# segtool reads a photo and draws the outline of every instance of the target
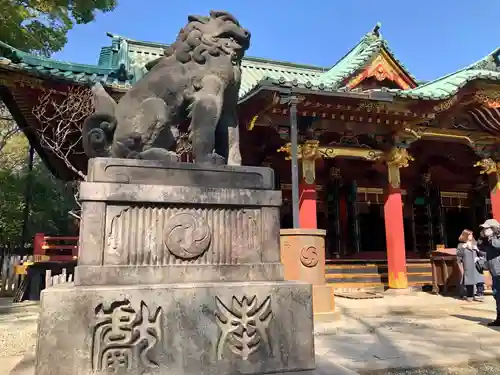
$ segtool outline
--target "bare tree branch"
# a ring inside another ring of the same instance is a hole
[[[85,154],[78,146],[82,140],[82,126],[85,119],[94,112],[93,96],[91,90],[86,87],[72,87],[68,91],[62,101],[55,100],[62,94],[60,92],[50,91],[46,92],[40,96],[38,105],[34,107],[32,112],[39,122],[39,128],[36,130],[39,137],[41,146],[49,151],[58,158],[72,171],[79,177],[79,181],[72,181],[67,184],[67,188],[71,190],[75,198],[78,208],[67,213],[75,219],[80,219],[81,204],[78,199],[80,181],[86,180],[86,175],[72,163],[76,156]]]
[[[78,198],[79,194],[80,182],[78,181],[71,181],[73,182],[68,182],[67,187],[72,191],[74,199],[77,205],[77,208],[72,210],[68,212],[69,215],[76,219],[80,220],[81,214],[81,209],[82,207],[80,202]]]
[[[86,175],[71,162],[77,154],[84,155],[83,151],[79,151],[76,146],[82,141],[82,126],[83,122],[89,115],[93,113],[94,107],[92,99],[92,93],[90,89],[86,87],[71,87],[62,102],[58,102],[54,99],[61,94],[51,90],[41,95],[37,106],[33,108],[33,114],[39,120],[40,127],[37,131],[39,135],[41,146],[48,150],[59,159],[82,180],[86,180]]]

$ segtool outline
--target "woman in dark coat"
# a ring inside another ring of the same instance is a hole
[[[496,319],[487,325],[490,326],[500,327],[500,223],[495,219],[489,219],[479,226],[482,228],[478,246],[486,255],[485,267],[490,272],[492,279],[492,289],[496,304]]]
[[[484,288],[484,276],[476,264],[484,255],[478,248],[475,240],[472,231],[465,229],[459,237],[459,243],[457,247],[457,261],[462,265],[463,271],[463,275],[462,282],[466,289],[466,295],[467,301],[477,300],[481,301]],[[477,285],[477,297],[474,299],[474,289]]]

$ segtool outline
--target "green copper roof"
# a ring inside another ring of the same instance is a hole
[[[345,80],[364,68],[386,44],[378,32],[379,24],[374,30],[364,36],[362,40],[345,56],[331,68],[312,66],[252,57],[246,57],[242,63],[242,79],[240,93],[240,98],[244,98],[258,88],[261,81],[273,82],[277,85],[287,85],[319,91],[336,91],[343,86]],[[103,47],[100,54],[98,65],[94,66],[91,74],[86,74],[88,66],[60,62],[52,60],[42,60],[16,50],[20,64],[13,61],[10,65],[15,68],[42,74],[51,72],[53,67],[57,64],[59,72],[54,70],[54,76],[82,83],[100,82],[115,87],[127,88],[139,79],[146,73],[145,64],[163,55],[163,51],[168,45],[159,43],[139,41],[108,33],[111,38],[111,46]],[[13,49],[5,44],[4,47],[12,53]]]
[[[162,56],[167,45],[158,43],[137,41],[112,34],[108,34],[112,39],[112,45],[101,49],[98,65],[93,66],[46,59],[28,54],[0,42],[0,65],[7,66],[12,69],[21,70],[43,76],[49,76],[84,84],[91,84],[97,82],[117,88],[128,88],[146,73],[145,64],[150,61]],[[242,64],[242,80],[240,94],[240,98],[246,95],[263,80],[274,80],[278,83],[292,82],[297,85],[301,84],[306,85],[328,69],[324,68],[250,57],[246,57]]]
[[[366,34],[356,46],[344,56],[330,69],[319,77],[314,83],[318,85],[322,84],[326,86],[331,86],[338,88],[344,86],[346,80],[365,69],[377,56],[383,48],[385,49],[412,80],[416,80],[406,69],[389,48],[386,40],[383,39],[379,29],[381,25],[377,23],[373,30]]]
[[[376,58],[383,47],[400,66],[411,79],[416,80],[405,68],[401,62],[396,58],[379,32],[380,24],[377,24],[374,29],[365,35],[355,47],[330,68],[323,68],[304,65],[300,65],[260,59],[249,58],[244,62],[243,67],[242,88],[240,92],[240,97],[244,97],[258,87],[260,80],[273,80],[278,84],[287,84],[293,86],[303,87],[318,91],[346,91],[345,84],[347,80],[363,70]]]
[[[116,87],[129,87],[131,83],[130,78],[126,71],[120,67],[112,68],[107,68],[96,65],[79,64],[54,60],[29,54],[16,49],[0,41],[0,66],[5,67],[11,70],[19,70],[43,77],[52,77],[56,79],[68,80],[74,82],[82,84],[92,84],[96,82],[100,82],[105,85]]]
[[[240,91],[240,98],[244,97],[255,89],[261,81],[266,80],[274,81],[278,84],[290,83],[295,86],[302,85],[308,85],[323,74],[327,69],[308,65],[293,64],[284,62],[249,57],[244,60],[242,64],[242,79]]]
[[[468,83],[472,81],[481,79],[493,81],[500,81],[500,48],[497,49],[482,59],[467,67],[458,71],[421,85],[413,89],[405,90],[388,90],[399,97],[412,99],[443,100],[452,96]]]
[[[244,97],[260,84],[258,83],[264,80],[275,80],[281,82],[293,82],[297,84],[305,84],[312,81],[328,69],[314,66],[295,64],[291,63],[251,57],[245,57],[242,63],[242,79],[240,93],[240,98]],[[146,73],[145,64],[162,56],[164,50],[167,46],[166,44],[138,41],[111,34],[107,34],[112,37],[112,43],[116,51],[127,50],[130,72],[134,77],[133,82],[139,79]],[[112,56],[105,58],[101,58],[105,61],[115,58],[112,54],[117,52],[111,52]],[[103,49],[101,55],[106,54],[110,54],[107,50]]]
[[[330,69],[319,77],[315,82],[318,84],[322,83],[326,85],[332,85],[336,87],[341,86],[347,78],[352,76],[369,63],[369,62],[380,50],[383,44],[381,39],[377,38],[371,38],[371,35],[366,35],[350,52],[343,57]]]
[[[127,89],[146,73],[145,64],[163,55],[166,44],[138,41],[109,33],[112,45],[102,48],[97,65],[87,65],[58,61],[30,55],[0,42],[0,67],[11,70],[22,70],[43,77],[49,77],[84,84],[92,84],[96,82],[118,89]],[[378,24],[373,30],[365,35],[355,47],[330,68],[296,64],[259,58],[247,57],[242,61],[242,79],[240,93],[240,100],[250,96],[264,85],[270,83],[277,86],[296,87],[318,92],[347,92],[346,81],[367,67],[382,49],[389,53],[407,74],[415,80],[396,58],[379,32],[380,25]],[[445,99],[455,93],[468,82],[475,79],[500,80],[500,72],[498,60],[500,48],[491,54],[468,67],[449,75],[430,82],[422,83],[414,89],[405,90],[393,89],[372,90],[373,92],[382,91],[398,97],[435,100]]]

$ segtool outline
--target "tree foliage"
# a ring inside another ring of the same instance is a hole
[[[117,0],[0,0],[0,40],[21,50],[48,56],[53,52],[60,51],[67,41],[67,32],[76,24],[85,24],[94,20],[97,12],[109,12],[117,6]]]
[[[0,168],[0,244],[5,245],[20,244],[24,219],[24,212],[26,204],[26,193],[30,194],[30,203],[26,231],[26,240],[32,239],[36,232],[41,232],[53,235],[70,235],[74,230],[73,222],[67,213],[74,209],[76,204],[73,194],[62,181],[56,179],[47,169],[43,163],[37,160],[36,164],[31,172],[26,168],[21,171],[14,171]]]
[[[20,244],[25,218],[26,196],[29,195],[29,206],[25,240],[31,239],[37,231],[55,235],[69,235],[72,229],[72,221],[67,212],[73,210],[76,204],[71,188],[67,187],[64,183],[53,176],[39,159],[35,158],[33,170],[30,172],[27,164],[29,144],[24,134],[19,128],[4,105],[0,101],[0,245],[15,245]]]
[[[26,161],[28,149],[28,141],[21,131],[3,102],[0,101],[0,169],[15,170],[21,168]]]

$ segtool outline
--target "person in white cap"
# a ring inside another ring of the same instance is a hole
[[[477,242],[480,250],[486,253],[486,261],[485,265],[492,277],[492,287],[493,293],[496,303],[496,319],[492,322],[488,323],[488,326],[500,326],[500,223],[495,219],[489,219],[479,226],[482,228],[480,241]]]

